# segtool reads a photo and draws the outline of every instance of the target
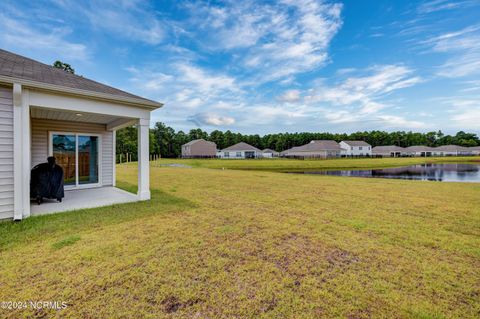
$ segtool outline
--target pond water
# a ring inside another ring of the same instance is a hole
[[[313,171],[293,172],[291,173],[328,175],[354,177],[381,178],[419,180],[454,182],[480,182],[480,164],[421,164],[417,165],[414,165],[402,167],[367,170],[341,170],[319,171]]]

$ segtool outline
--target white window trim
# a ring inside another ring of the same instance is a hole
[[[53,156],[53,134],[62,135],[74,135],[76,144],[75,151],[75,185],[65,185],[65,190],[70,190],[90,188],[94,188],[103,186],[102,175],[102,134],[95,133],[73,132],[49,131],[48,138],[48,156]],[[78,167],[78,136],[94,136],[98,138],[98,176],[98,183],[84,184],[79,184]]]

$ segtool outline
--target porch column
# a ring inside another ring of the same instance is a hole
[[[30,216],[30,165],[31,161],[30,154],[31,141],[30,134],[30,118],[29,95],[28,90],[22,90],[21,84],[13,84],[13,90],[14,142],[14,220],[20,220]]]
[[[137,194],[140,200],[150,200],[149,177],[149,126],[150,122],[149,119],[139,119],[137,129],[138,127],[138,192]]]

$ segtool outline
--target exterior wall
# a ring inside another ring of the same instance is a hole
[[[293,152],[288,152],[284,155],[287,157],[297,157],[324,158],[328,158],[337,157],[341,155],[341,151],[315,151],[307,152],[295,151],[291,151]]]
[[[49,136],[49,132],[52,131],[80,133],[88,133],[101,134],[101,162],[102,186],[109,186],[113,185],[113,174],[114,170],[113,165],[113,131],[106,131],[106,126],[102,124],[79,122],[60,121],[39,119],[31,119],[32,149],[31,153],[32,159],[32,167],[40,163],[46,162],[48,156]]]
[[[340,144],[341,148],[346,149],[344,150],[346,151],[341,153],[348,156],[361,156],[372,155],[372,147],[370,146],[351,146],[348,144],[342,141]]]
[[[13,156],[13,92],[12,88],[0,86],[0,219],[13,218],[14,207],[14,203]]]
[[[262,153],[262,157],[267,158],[272,158],[273,156],[273,154],[271,153],[265,152],[267,153]]]
[[[217,156],[223,159],[245,159],[245,152],[252,152],[250,151],[221,151],[217,153]],[[255,151],[255,158],[259,157],[263,156],[262,155],[261,151],[260,153]],[[229,153],[229,156],[227,157],[226,158],[226,153]]]
[[[215,157],[217,152],[216,145],[215,143],[206,141],[199,141],[195,143],[190,145],[183,145],[182,148],[182,157]]]

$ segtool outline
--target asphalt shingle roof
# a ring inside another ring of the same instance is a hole
[[[319,151],[332,150],[336,150],[340,151],[341,149],[340,145],[335,141],[333,140],[314,140],[309,143],[302,146],[294,147],[290,149],[290,151],[303,152]]]
[[[62,70],[54,67],[14,53],[0,49],[0,76],[4,76],[22,80],[34,81],[39,83],[80,90],[111,95],[113,97],[117,97],[128,98],[148,102],[149,105],[154,103],[161,107],[161,103],[156,102],[115,88]]]
[[[261,152],[259,149],[255,148],[255,147],[243,142],[241,142],[226,148],[221,151],[252,151]]]

